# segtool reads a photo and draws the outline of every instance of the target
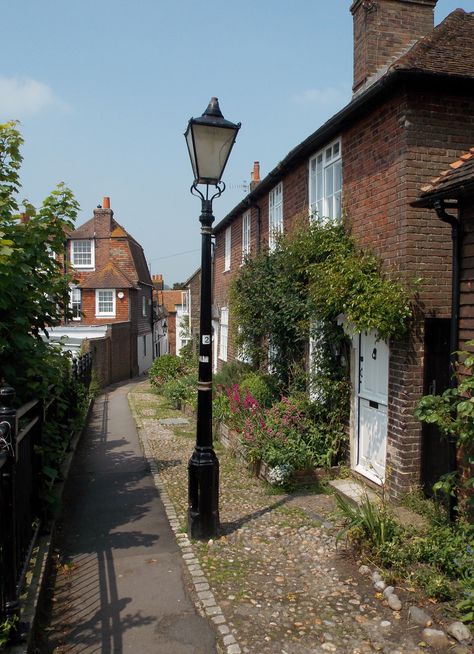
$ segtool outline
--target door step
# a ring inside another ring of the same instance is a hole
[[[367,496],[372,503],[380,505],[382,501],[380,495],[372,489],[352,478],[345,478],[343,479],[335,479],[328,482],[337,494],[355,505],[360,506]],[[389,508],[397,522],[403,526],[413,526],[421,531],[425,531],[429,527],[428,522],[423,516],[405,507],[389,504]]]

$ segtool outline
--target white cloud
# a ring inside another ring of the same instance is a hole
[[[2,118],[19,118],[35,114],[50,106],[64,106],[64,103],[55,98],[53,91],[49,86],[41,82],[29,78],[0,77],[0,114]]]
[[[324,108],[336,106],[342,107],[345,104],[350,100],[350,90],[343,87],[329,87],[325,88],[320,88],[308,89],[295,94],[291,98],[293,102],[302,106]]]

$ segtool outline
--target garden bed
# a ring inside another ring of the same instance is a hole
[[[229,428],[227,425],[221,422],[216,426],[214,434],[225,449],[233,453],[236,458],[245,463],[255,476],[271,484],[272,482],[270,472],[271,468],[263,461],[258,461],[250,464],[245,457],[245,449],[240,440],[240,436],[238,432]],[[340,471],[339,466],[335,466],[328,468],[312,468],[294,471],[291,478],[293,486],[300,487],[322,482],[337,477]]]

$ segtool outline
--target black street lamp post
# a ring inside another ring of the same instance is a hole
[[[194,175],[194,182],[191,188],[191,193],[201,198],[202,208],[200,217],[202,238],[200,320],[197,419],[196,444],[188,466],[188,532],[190,537],[198,539],[208,538],[216,534],[219,526],[219,463],[213,448],[212,429],[212,343],[211,330],[212,326],[211,307],[211,240],[213,220],[212,205],[213,200],[221,195],[225,188],[221,178],[240,126],[224,119],[219,107],[217,98],[212,98],[203,115],[199,118],[190,118],[185,135]],[[198,185],[206,185],[205,194],[198,189]],[[209,186],[215,187],[215,193],[209,193]]]

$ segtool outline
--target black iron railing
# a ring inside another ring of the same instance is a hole
[[[46,401],[35,399],[15,409],[15,390],[4,382],[0,389],[0,623],[8,619],[17,623],[20,611],[19,597],[33,548],[42,523],[43,513],[40,500],[42,484],[41,444],[45,427],[49,421],[57,419],[57,405],[59,398],[57,394],[52,392],[52,398]],[[90,353],[73,361],[72,370],[72,378],[88,387],[91,379],[92,361]],[[72,404],[74,400],[73,396],[60,399]],[[65,439],[70,439],[72,435],[65,433]],[[75,407],[71,406],[70,415],[74,413]]]

